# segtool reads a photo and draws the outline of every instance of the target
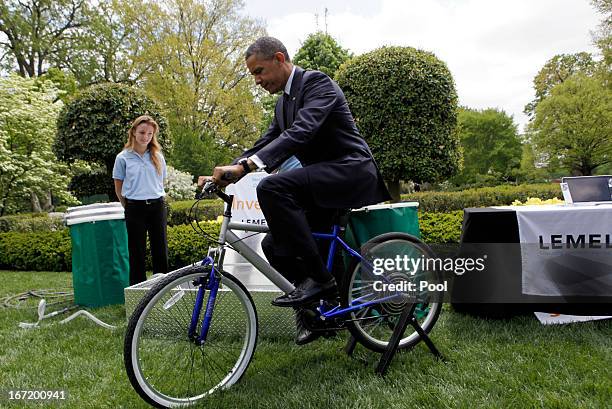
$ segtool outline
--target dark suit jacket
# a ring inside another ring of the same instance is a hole
[[[271,172],[294,154],[308,172],[311,190],[316,204],[322,207],[347,208],[354,208],[389,200],[390,196],[368,146],[357,129],[343,92],[338,85],[322,72],[306,70],[296,67],[289,98],[285,95],[278,100],[275,110],[275,116],[267,132],[255,143],[254,147],[244,152],[242,158],[256,154],[266,166],[265,170]],[[287,107],[287,124],[285,120],[284,103]]]

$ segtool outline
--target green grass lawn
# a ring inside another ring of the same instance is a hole
[[[201,407],[220,408],[406,408],[543,407],[548,408],[609,407],[612,400],[612,320],[563,326],[542,326],[533,315],[506,320],[486,320],[458,314],[446,307],[432,334],[434,342],[448,359],[446,363],[435,360],[423,344],[396,357],[384,379],[373,373],[379,356],[358,346],[353,359],[342,352],[347,335],[299,347],[287,341],[260,340],[253,362],[239,384],[203,402]],[[81,317],[65,325],[53,325],[59,318],[45,320],[40,328],[28,330],[17,328],[20,321],[35,322],[36,313],[33,302],[28,309],[0,309],[0,407],[20,407],[24,404],[11,405],[6,398],[8,389],[67,390],[68,398],[61,408],[138,408],[147,406],[133,390],[124,371],[122,354],[125,325],[125,312],[122,305],[89,310],[104,321],[119,326],[116,330],[106,330]],[[0,272],[0,297],[32,289],[65,287],[71,284],[70,273]]]

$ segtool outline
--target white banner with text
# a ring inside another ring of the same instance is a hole
[[[612,292],[612,206],[582,206],[578,209],[570,206],[526,206],[516,208],[521,246],[522,270],[522,289],[524,294],[550,296],[590,296],[594,295],[609,296]]]

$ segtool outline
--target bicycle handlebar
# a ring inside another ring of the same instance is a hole
[[[197,200],[203,199],[205,194],[215,194],[225,202],[231,205],[232,198],[226,194],[220,189],[218,185],[217,185],[211,181],[207,181],[204,185],[200,193],[196,192],[195,197],[196,201]],[[226,179],[229,173],[230,178],[231,176],[231,172],[226,172],[222,177],[222,179]]]
[[[195,198],[195,200],[200,200],[204,198],[206,194],[216,193],[218,189],[217,185],[216,185],[211,181],[207,181],[200,190],[196,189]]]

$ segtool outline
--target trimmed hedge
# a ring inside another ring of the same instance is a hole
[[[168,226],[189,225],[190,221],[189,213],[191,208],[195,201],[193,200],[189,200],[187,201],[177,201],[169,203],[168,212]],[[211,220],[216,220],[218,216],[223,214],[224,206],[224,202],[217,199],[212,199],[210,200],[202,200],[198,205],[197,209],[194,209],[198,221]]]
[[[43,212],[44,213],[32,213],[6,216],[0,217],[0,232],[34,232],[57,231],[65,229],[63,222],[61,217],[49,217],[48,214]]]
[[[443,180],[453,175],[459,168],[461,154],[459,150],[459,137],[456,131],[457,119],[457,94],[452,75],[446,64],[432,53],[410,47],[381,47],[355,57],[340,66],[335,78],[345,94],[349,106],[361,133],[367,142],[386,181],[391,182],[390,188],[399,188],[399,178],[431,182]]]
[[[65,230],[53,232],[36,232],[30,233],[14,232],[0,233],[0,268],[4,269],[36,271],[71,271],[71,240],[69,232],[66,228]]]
[[[463,214],[462,210],[453,211],[453,212],[443,213],[423,212],[419,214],[419,226],[422,240],[429,244],[459,243],[462,230]]]
[[[35,271],[71,271],[71,240],[68,228],[62,231],[26,233],[12,232],[0,233],[0,269]],[[200,235],[195,233],[191,226],[177,226],[168,228],[169,263],[171,270],[205,258],[209,244],[207,240]],[[219,233],[220,223],[214,222],[201,222],[200,227],[215,238]],[[151,269],[150,255],[147,260],[147,268]]]
[[[544,200],[563,197],[558,184],[535,184],[515,186],[506,185],[453,192],[421,192],[402,195],[402,199],[406,201],[419,201],[419,213],[444,213],[457,211],[469,207],[477,207],[509,205],[516,200],[525,201],[532,196]],[[49,218],[46,213],[36,213],[32,214],[0,217],[0,232],[12,231],[25,232],[48,231],[62,230],[64,227],[60,218]],[[189,212],[195,200],[168,202],[168,226],[189,225],[190,219]],[[201,200],[196,211],[198,221],[215,220],[223,211],[223,201],[217,199]]]
[[[195,232],[191,226],[183,225],[178,226],[168,227],[169,269],[173,270],[203,259],[207,254],[208,249],[211,242],[201,235]],[[212,221],[199,222],[200,227],[209,235],[216,239],[219,235],[220,223]],[[151,270],[152,266],[149,247],[147,243],[147,269]]]
[[[420,192],[409,194],[405,194],[401,196],[403,201],[417,201],[420,203],[419,208],[421,212],[448,212],[465,209],[471,207],[483,207],[492,206],[509,205],[516,200],[524,201],[531,197],[537,197],[544,200],[556,197],[561,199],[562,195],[559,184],[534,184],[530,185],[517,185],[519,186],[505,185],[466,190],[455,192]]]
[[[415,200],[420,202],[419,220],[422,240],[431,244],[458,243],[460,239],[463,216],[462,208],[508,204],[517,199],[523,201],[530,197],[546,199],[562,195],[557,184],[542,184],[540,185],[506,186],[475,189],[459,192],[422,192],[402,196],[406,200]],[[49,218],[46,213],[15,216],[7,216],[0,218],[0,268],[16,270],[41,271],[71,271],[71,241],[68,229],[62,228],[60,218]],[[193,231],[189,224],[189,210],[194,201],[171,202],[168,221],[169,268],[174,269],[201,259],[205,256],[209,245],[207,240]],[[207,200],[201,202],[197,212],[199,220],[215,219],[222,213],[223,203],[219,200]],[[199,224],[213,237],[218,236],[220,223],[213,221],[204,221]],[[151,260],[148,256],[146,268],[151,269]],[[59,231],[47,231],[57,227]]]
[[[46,213],[31,213],[6,216],[0,217],[0,233],[5,232],[22,232],[20,233],[58,231],[66,229],[61,217],[51,217]],[[194,201],[183,201],[171,202],[167,204],[168,212],[168,226],[189,225],[190,221],[189,212]],[[195,212],[199,221],[214,220],[223,213],[223,202],[219,200],[205,200],[201,201]]]
[[[107,194],[112,191],[114,191],[114,180],[105,172],[98,171],[93,173],[84,173],[73,176],[69,184],[68,189],[76,196],[80,198],[102,194]]]
[[[71,271],[71,242],[69,231],[65,230],[53,232],[20,233],[16,232],[0,233],[0,269],[36,271]],[[205,258],[210,242],[194,231],[190,225],[168,226],[169,265],[172,270]],[[422,240],[428,243],[433,243],[437,244],[458,242],[461,234],[462,212],[457,211],[448,214],[424,213],[419,213],[419,220]],[[211,220],[199,223],[203,230],[214,238],[219,235],[220,223]],[[151,258],[147,255],[147,268],[151,269]]]

